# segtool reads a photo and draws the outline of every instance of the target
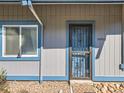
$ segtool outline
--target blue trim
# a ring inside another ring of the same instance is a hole
[[[39,80],[39,76],[7,76],[7,80]],[[40,78],[42,78],[42,80],[68,80],[68,78],[64,76],[44,76]]]
[[[66,79],[69,80],[69,27],[67,23],[66,32]]]
[[[7,76],[7,80],[39,80],[39,77],[37,76]]]
[[[33,3],[120,3],[120,4],[124,2],[124,1],[120,0],[32,0]],[[13,3],[21,2],[18,0],[0,0],[0,2]]]
[[[39,61],[40,60],[40,56],[41,54],[40,55],[42,44],[42,37],[41,39],[42,34],[41,36],[42,32],[41,29],[43,28],[41,26],[37,21],[33,20],[0,20],[0,60],[3,61],[1,60],[11,61],[9,60],[14,61]],[[23,57],[19,58],[15,57],[2,57],[2,25],[38,25],[38,57]]]
[[[32,1],[32,3],[120,3],[120,4],[124,2],[124,1],[117,1],[119,0],[115,1],[111,0],[112,1],[108,0],[110,1],[104,0],[106,1],[102,0],[103,1],[99,0],[95,1],[96,0],[89,0],[91,1],[87,0],[36,0],[38,1],[34,0],[36,1]]]
[[[124,77],[120,77],[112,76],[114,77],[108,76],[95,76],[93,79],[93,81],[124,81]]]
[[[10,61],[21,61],[19,62],[24,61],[28,61],[26,62],[35,61],[39,61],[40,59],[39,55],[38,57],[23,57],[19,58],[15,57],[0,57],[0,61],[5,61],[3,62]]]
[[[70,24],[95,24],[95,21],[93,20],[67,20],[67,24],[69,25]]]

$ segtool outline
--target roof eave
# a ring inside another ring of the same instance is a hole
[[[54,1],[32,1],[33,4],[124,4],[124,1],[56,1],[52,0]],[[7,2],[9,1],[0,1],[0,4],[21,4],[21,2],[19,1],[13,1],[15,0],[11,1]]]

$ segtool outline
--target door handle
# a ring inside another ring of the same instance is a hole
[[[85,54],[89,54],[91,52],[87,51],[84,51]]]
[[[84,51],[85,53],[85,55],[90,55],[92,52],[92,48],[91,46],[89,51]]]

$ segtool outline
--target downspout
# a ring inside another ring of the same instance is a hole
[[[122,28],[121,34],[122,36],[121,35],[122,43],[121,41],[122,45],[122,49],[121,47],[122,51],[121,53],[122,57],[121,59],[122,61],[120,65],[121,70],[124,71],[124,47],[123,49],[124,45],[124,5],[122,3],[122,26],[121,24]]]
[[[32,0],[21,0],[22,7],[23,6],[28,6],[29,9],[32,13],[41,26],[41,30],[43,31],[43,23],[42,22],[35,11],[32,4]],[[40,50],[40,58],[39,62],[40,60],[39,65],[39,83],[41,83],[42,79],[43,81],[41,74],[41,58],[42,54]],[[41,37],[42,39],[43,41],[43,33]],[[42,46],[41,49],[42,51]],[[42,41],[42,43],[43,43],[43,42]]]

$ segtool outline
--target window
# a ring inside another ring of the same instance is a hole
[[[3,57],[37,57],[38,55],[38,26],[36,25],[29,25],[31,26],[27,25],[3,25],[3,31],[4,29],[2,36],[2,42],[3,40],[2,45],[3,45],[2,54]]]

